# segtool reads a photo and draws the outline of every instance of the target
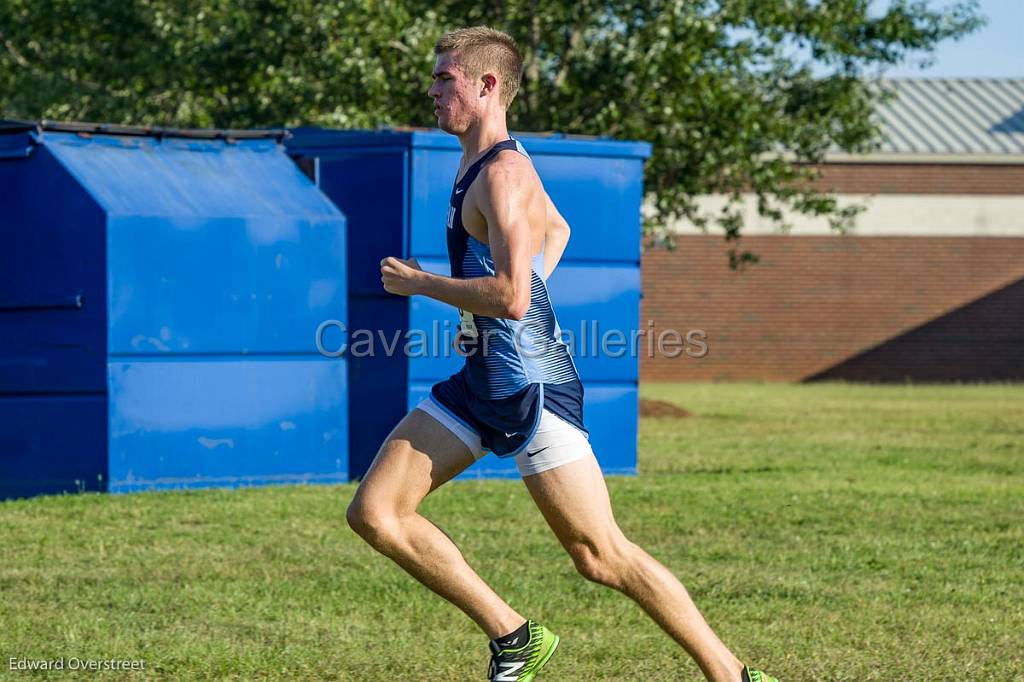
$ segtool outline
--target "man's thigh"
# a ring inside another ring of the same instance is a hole
[[[470,466],[475,460],[468,447],[457,437],[437,420],[420,409],[413,409],[396,426],[382,445],[361,482],[356,494],[364,502],[382,505],[400,514],[412,513],[426,495]]]
[[[615,521],[605,480],[597,460],[591,452],[586,457],[540,473],[524,477],[523,481],[542,514],[564,547],[571,552],[584,545],[592,550],[615,545],[624,539]]]

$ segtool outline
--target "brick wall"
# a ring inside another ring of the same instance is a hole
[[[655,333],[665,329],[705,331],[708,354],[702,358],[641,355],[641,380],[804,380],[814,378],[842,378],[879,380],[1024,379],[1024,237],[949,237],[751,236],[743,239],[743,248],[758,253],[762,262],[739,272],[729,270],[721,236],[679,236],[677,251],[649,250],[643,256],[642,326],[653,319]]]
[[[821,176],[814,186],[824,191],[852,194],[943,194],[976,195],[1024,195],[1024,165],[1000,164],[917,164],[895,163],[833,163],[820,166]]]

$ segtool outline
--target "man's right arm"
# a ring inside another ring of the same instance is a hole
[[[571,231],[567,222],[555,206],[549,195],[545,191],[546,212],[547,218],[546,223],[544,245],[544,274],[545,280],[553,272],[561,258],[569,240]]]

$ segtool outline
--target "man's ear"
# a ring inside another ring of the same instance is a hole
[[[497,86],[498,81],[496,77],[493,73],[484,73],[481,77],[483,84],[481,95],[493,93]]]

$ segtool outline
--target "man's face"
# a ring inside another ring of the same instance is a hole
[[[479,83],[474,79],[469,78],[458,58],[457,53],[447,52],[437,56],[432,76],[433,82],[427,94],[434,99],[435,108],[433,113],[437,116],[438,127],[448,133],[457,135],[466,132],[479,117],[478,109],[481,105],[479,94]]]

